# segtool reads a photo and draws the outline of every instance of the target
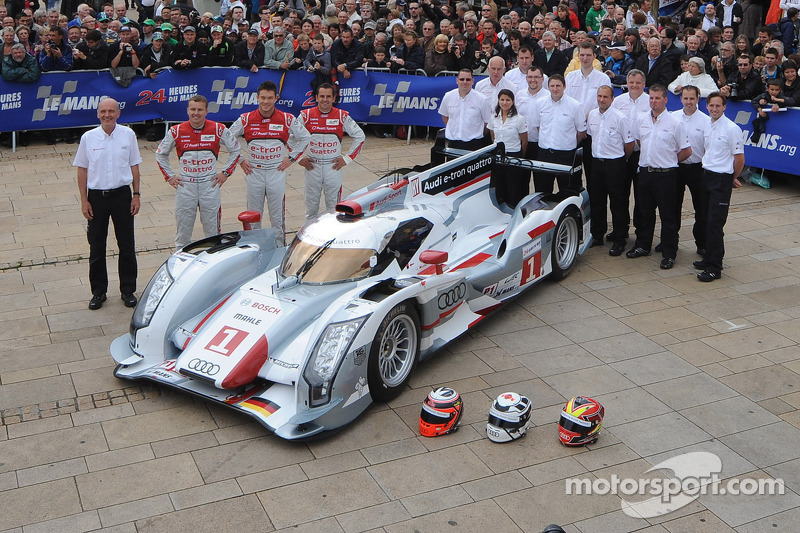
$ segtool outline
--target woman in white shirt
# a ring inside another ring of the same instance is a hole
[[[710,94],[718,90],[718,88],[712,77],[705,72],[705,64],[704,60],[698,57],[693,57],[688,60],[688,71],[682,73],[669,85],[668,89],[673,93],[679,95],[684,87],[690,85],[697,87],[699,89],[701,97],[705,98]]]
[[[493,115],[488,125],[493,142],[504,143],[505,154],[516,157],[523,157],[526,151],[528,142],[527,133],[527,122],[523,116],[518,113],[515,105],[513,92],[507,89],[501,89],[498,94],[498,102]],[[515,208],[522,199],[529,194],[530,171],[517,167],[508,167],[496,165],[493,173],[492,181],[498,204],[505,202],[510,208]]]

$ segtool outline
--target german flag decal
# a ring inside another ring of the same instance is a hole
[[[279,405],[269,400],[258,397],[252,397],[238,404],[242,408],[260,415],[261,417],[266,418],[280,409]]]

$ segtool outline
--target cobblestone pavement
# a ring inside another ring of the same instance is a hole
[[[608,257],[605,249],[592,248],[562,283],[546,282],[516,300],[417,370],[408,390],[391,403],[374,405],[362,418],[333,437],[309,443],[286,443],[245,417],[157,386],[123,382],[112,377],[111,340],[127,331],[131,313],[113,291],[101,312],[88,311],[87,247],[72,160],[77,145],[34,145],[16,152],[0,149],[0,339],[6,343],[0,358],[0,530],[32,532],[279,531],[347,532],[368,531],[539,531],[550,522],[562,523],[568,532],[751,532],[796,530],[800,519],[800,249],[800,182],[765,190],[750,186],[735,191],[728,225],[726,267],[722,280],[704,285],[695,279],[690,200],[684,205],[681,249],[675,269],[661,272],[656,256],[634,260]],[[671,473],[649,468],[666,460],[702,450],[722,459],[722,480],[784,480],[784,495],[705,495],[679,508],[678,499],[656,518],[633,518],[622,512],[623,499],[640,502],[646,496],[617,494],[566,495],[566,480],[663,479]],[[162,181],[153,157],[156,144],[143,142],[142,209],[136,220],[141,289],[170,252],[174,235],[173,190]],[[390,169],[427,161],[430,142],[369,138],[366,149],[346,171],[346,187],[352,191]],[[592,395],[606,406],[605,431],[596,445],[570,450],[558,444],[556,424],[561,405],[574,394]],[[524,439],[501,446],[486,440],[484,427],[490,400],[508,389],[528,395],[534,404],[532,429]],[[453,385],[465,397],[466,417],[458,433],[434,439],[421,438],[416,430],[421,401],[433,385]],[[223,229],[234,230],[244,203],[244,184],[240,170],[223,188]],[[296,232],[303,218],[301,168],[289,171],[287,227]]]

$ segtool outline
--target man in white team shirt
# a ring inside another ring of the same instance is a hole
[[[446,143],[449,148],[468,150],[476,150],[486,145],[485,137],[486,125],[492,116],[493,108],[485,96],[473,89],[473,72],[468,69],[461,69],[457,77],[457,88],[445,93],[439,108],[439,112],[445,125],[444,136]],[[444,162],[444,158],[436,153],[437,148],[433,147],[431,161],[435,165]]]
[[[535,110],[531,115],[529,125],[539,129],[539,146],[537,159],[541,161],[572,166],[577,147],[586,135],[586,117],[581,103],[564,94],[565,86],[564,77],[558,73],[549,77],[548,85],[550,97],[537,100]],[[570,174],[552,174],[540,172],[534,172],[535,191],[552,195],[554,182],[557,179],[559,192],[563,193],[568,190],[580,189],[581,183],[570,183]]]
[[[528,70],[526,76],[526,89],[515,94],[516,105],[519,112],[526,119],[528,126],[528,147],[526,153],[527,159],[536,159],[538,152],[538,142],[539,138],[538,129],[532,129],[530,116],[531,118],[535,112],[535,104],[538,99],[550,97],[550,93],[545,86],[545,76],[541,68],[536,65],[532,65]]]
[[[703,172],[701,163],[704,152],[704,137],[705,131],[711,121],[707,115],[697,108],[700,96],[698,87],[689,85],[683,88],[681,96],[682,109],[673,111],[672,114],[681,121],[688,136],[692,149],[692,155],[678,165],[677,181],[676,210],[678,230],[681,224],[681,213],[685,190],[688,186],[695,214],[695,222],[693,226],[693,234],[695,241],[697,253],[703,257],[705,250],[705,229],[704,224],[706,219],[705,206],[701,181]],[[660,251],[658,245],[655,250]]]
[[[724,247],[724,234],[723,229],[727,219],[732,188],[742,187],[738,179],[745,162],[741,129],[724,115],[726,107],[726,98],[716,91],[707,97],[706,102],[711,122],[705,130],[704,145],[705,152],[702,161],[703,172],[702,183],[706,193],[706,254],[702,260],[694,262],[693,267],[704,270],[696,277],[703,282],[710,282],[720,278],[723,267]]]
[[[527,79],[527,74],[533,63],[533,51],[528,45],[521,45],[517,53],[517,62],[518,66],[508,71],[504,74],[504,78],[516,85],[515,94],[527,90],[528,86]]]
[[[499,56],[494,56],[489,60],[488,65],[489,76],[475,84],[475,90],[487,97],[492,109],[496,107],[500,90],[505,89],[512,91],[512,93],[516,91],[516,85],[504,77],[505,69],[505,61]]]
[[[612,107],[628,117],[633,124],[639,114],[646,114],[651,113],[649,95],[644,92],[645,86],[645,72],[634,68],[626,76],[628,91],[615,98]],[[635,227],[639,218],[636,209],[636,192],[635,183],[638,170],[638,165],[640,154],[640,146],[638,142],[634,144],[634,150],[626,163],[626,192],[627,190],[626,202],[629,203],[630,192],[633,185],[634,204],[633,221]],[[622,240],[627,239],[630,222],[630,215],[629,215]],[[606,240],[615,241],[615,236],[610,233],[606,236]],[[630,213],[629,206],[626,210]]]
[[[608,76],[594,68],[595,54],[594,46],[591,42],[585,41],[579,45],[578,56],[580,64],[580,69],[571,72],[565,76],[565,95],[573,98],[583,104],[583,112],[587,118],[589,112],[597,107],[597,89],[602,86],[611,86]],[[588,181],[592,174],[592,159],[591,136],[587,135],[580,144],[583,149],[583,169]]]

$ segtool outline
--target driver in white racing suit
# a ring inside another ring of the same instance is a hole
[[[332,211],[340,199],[343,179],[343,173],[341,169],[355,159],[364,143],[365,134],[348,112],[333,107],[335,89],[331,84],[323,83],[317,89],[316,99],[319,106],[309,109],[303,110],[298,118],[303,123],[310,134],[308,145],[308,155],[298,162],[304,167],[306,218],[309,219],[318,213],[321,193],[324,193],[326,209]],[[347,155],[342,156],[342,141],[343,133],[347,133],[353,140]]]
[[[207,99],[200,94],[189,99],[187,111],[190,120],[171,127],[156,151],[156,160],[167,182],[176,189],[175,205],[176,231],[175,246],[179,250],[190,243],[198,206],[205,237],[221,234],[221,187],[234,170],[239,159],[240,146],[238,141],[223,124],[207,120]],[[217,172],[217,160],[221,144],[230,152],[222,171]],[[170,166],[169,155],[173,148],[177,148],[180,170],[177,174]]]
[[[277,85],[271,81],[265,81],[257,89],[258,109],[241,115],[230,127],[231,134],[236,137],[243,136],[247,144],[248,157],[242,159],[240,164],[246,176],[247,188],[247,209],[263,214],[266,195],[271,225],[275,231],[276,245],[280,247],[285,245],[285,211],[286,169],[303,153],[297,154],[294,149],[298,146],[303,147],[308,141],[309,134],[299,121],[291,114],[274,108],[277,97]],[[254,229],[261,228],[261,223],[253,224]]]

